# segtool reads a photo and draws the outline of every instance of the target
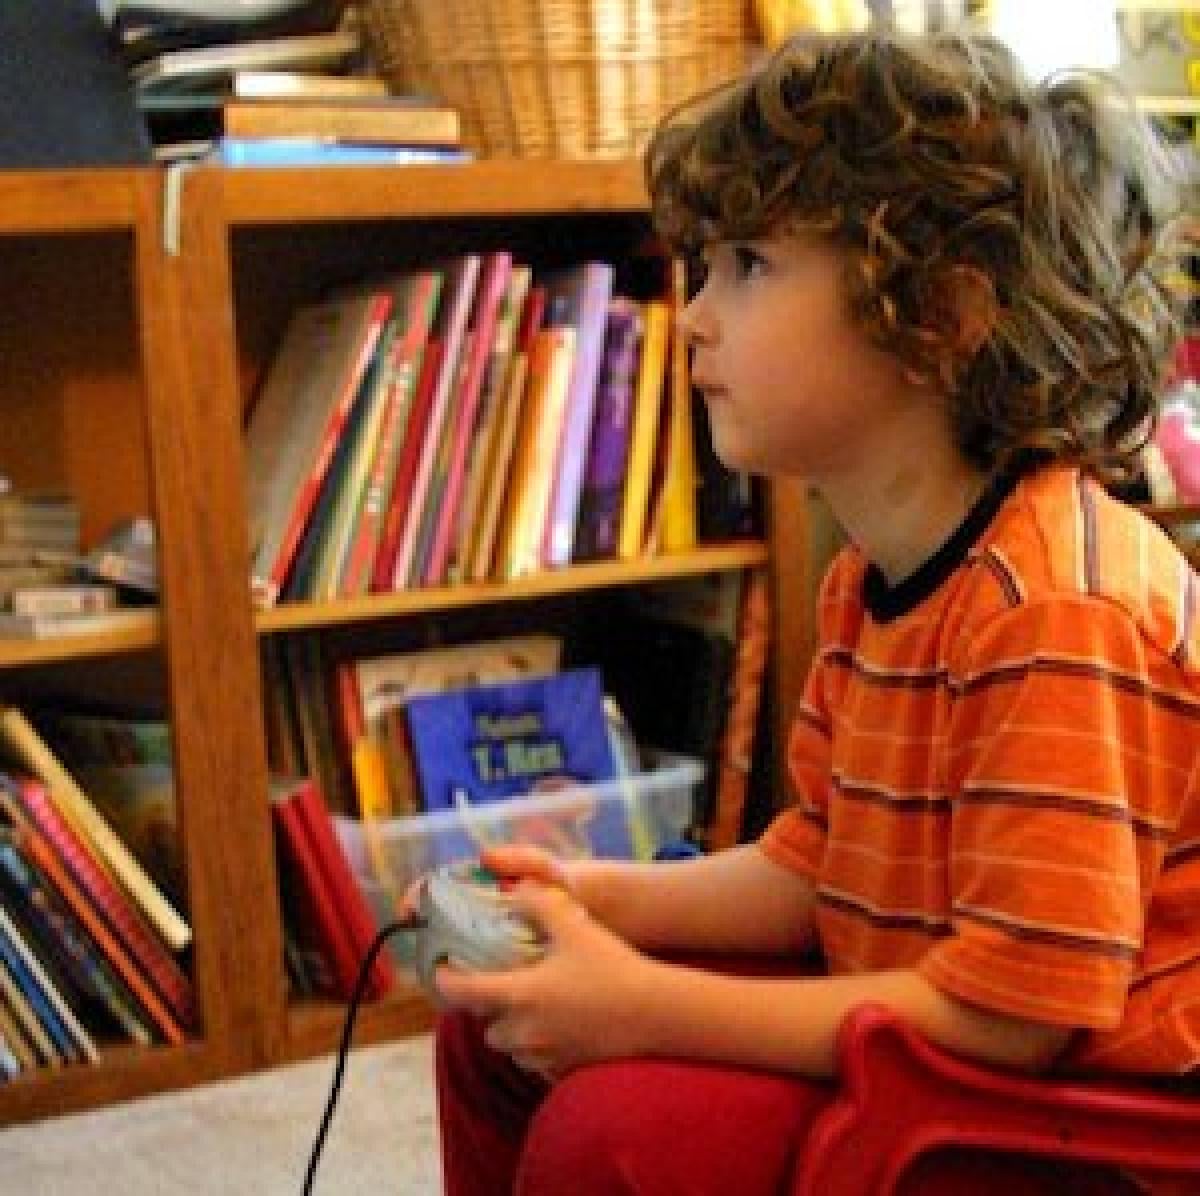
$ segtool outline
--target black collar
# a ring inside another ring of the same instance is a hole
[[[971,549],[1024,475],[1037,463],[1041,455],[1024,453],[1018,455],[1008,467],[998,472],[948,539],[912,573],[894,585],[890,585],[881,569],[873,563],[869,564],[863,583],[863,604],[875,622],[886,623],[908,613],[936,591],[949,576],[963,563]]]

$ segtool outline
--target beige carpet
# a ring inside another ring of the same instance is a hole
[[[25,1196],[228,1196],[298,1196],[334,1069],[331,1057],[220,1084],[161,1096],[0,1132],[1,1191]],[[435,1196],[440,1186],[428,1036],[355,1051],[350,1055],[342,1091],[313,1189],[314,1196]]]

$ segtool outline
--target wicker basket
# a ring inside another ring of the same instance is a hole
[[[746,56],[745,0],[363,0],[361,11],[368,38],[391,86],[399,91],[431,95],[460,111],[466,143],[482,155],[567,158],[624,156],[639,151],[658,118],[672,105],[703,88],[739,73]]]

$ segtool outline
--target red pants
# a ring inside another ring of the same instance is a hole
[[[832,1086],[783,1074],[692,1062],[648,1059],[625,1060],[583,1067],[550,1088],[484,1044],[481,1025],[465,1015],[445,1015],[439,1023],[436,1042],[437,1083],[445,1193],[454,1196],[787,1196],[808,1129],[831,1097]],[[904,1196],[1125,1196],[1137,1190],[1106,1170],[1056,1165],[966,1151],[938,1153],[915,1170],[903,1186]]]

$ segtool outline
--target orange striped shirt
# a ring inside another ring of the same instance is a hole
[[[1068,1062],[1106,1070],[1171,1075],[1200,1065],[1200,581],[1159,528],[1070,467],[1049,466],[989,491],[949,543],[913,577],[890,590],[854,547],[832,564],[819,599],[819,647],[789,743],[789,767],[798,802],[775,820],[760,842],[770,858],[813,879],[818,892],[816,929],[832,972],[912,967],[949,994],[995,1012],[1081,1029]]]

